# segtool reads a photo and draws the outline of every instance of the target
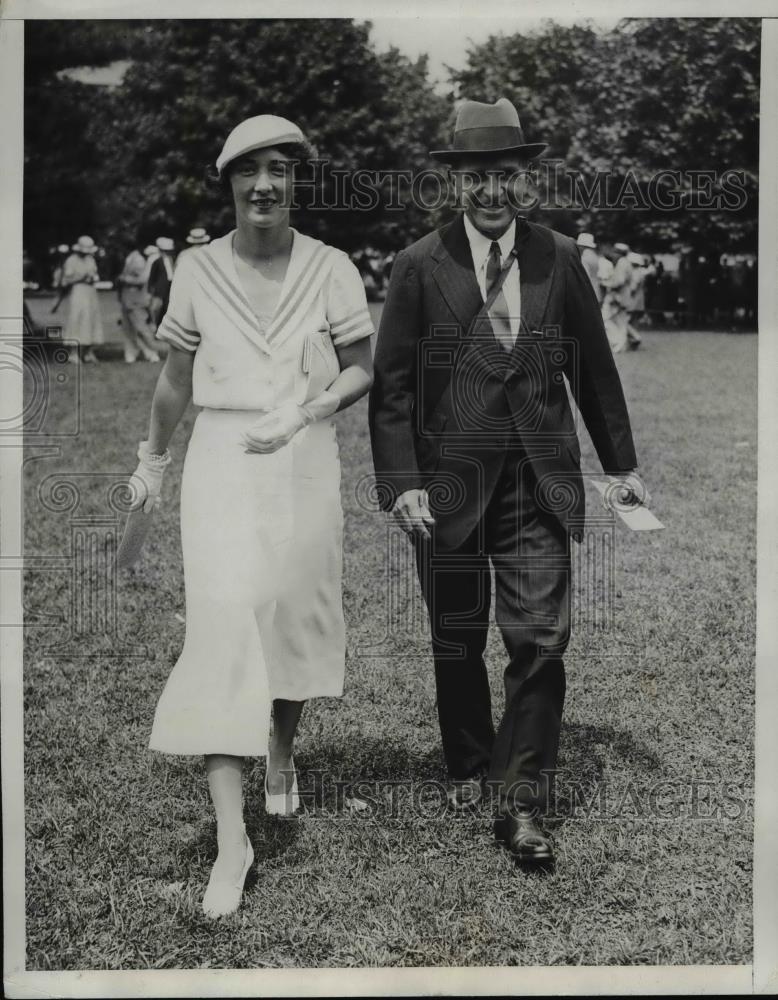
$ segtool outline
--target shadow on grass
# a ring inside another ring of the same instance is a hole
[[[617,779],[620,786],[642,786],[666,777],[668,773],[666,765],[658,755],[636,740],[630,732],[616,729],[610,725],[595,725],[571,722],[563,724],[557,775],[557,791],[554,823],[561,825],[584,803],[602,801],[601,796],[608,794],[610,783]],[[606,778],[606,766],[610,776]]]

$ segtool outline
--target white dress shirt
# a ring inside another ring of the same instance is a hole
[[[474,265],[475,274],[484,302],[487,296],[486,283],[486,271],[491,245],[495,241],[479,232],[465,213],[464,223]],[[514,259],[510,270],[503,284],[502,289],[510,314],[510,324],[511,334],[515,342],[519,330],[521,311],[520,277],[518,260]],[[514,245],[516,230],[515,219],[502,236],[496,241],[500,247],[501,261],[503,266]]]

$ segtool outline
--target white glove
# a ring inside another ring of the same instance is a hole
[[[130,502],[130,510],[136,510],[142,508],[145,513],[149,513],[161,505],[160,495],[164,471],[171,461],[171,457],[167,449],[163,455],[154,454],[149,449],[147,440],[139,444],[137,455],[140,460],[138,467],[130,478],[128,484],[132,494]]]
[[[326,390],[313,400],[303,405],[299,405],[292,402],[286,403],[260,418],[245,434],[243,440],[247,451],[264,454],[273,453],[288,444],[301,429],[336,412],[341,400],[335,393]]]

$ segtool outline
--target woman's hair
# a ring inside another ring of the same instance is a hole
[[[296,171],[301,166],[309,166],[310,162],[316,159],[318,154],[315,146],[305,138],[305,140],[282,143],[269,148],[277,149],[292,160],[296,161]],[[224,192],[229,192],[231,188],[230,178],[232,167],[238,158],[225,165],[221,177],[212,165],[208,165],[205,175],[208,186],[218,189]]]

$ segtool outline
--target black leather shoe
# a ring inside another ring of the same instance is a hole
[[[502,813],[495,821],[495,836],[502,841],[517,861],[523,864],[547,868],[553,867],[554,855],[551,839],[541,829],[531,810],[514,807],[511,812]]]
[[[482,786],[480,777],[476,776],[465,779],[455,780],[449,783],[446,793],[449,808],[459,811],[476,807],[482,798]]]

